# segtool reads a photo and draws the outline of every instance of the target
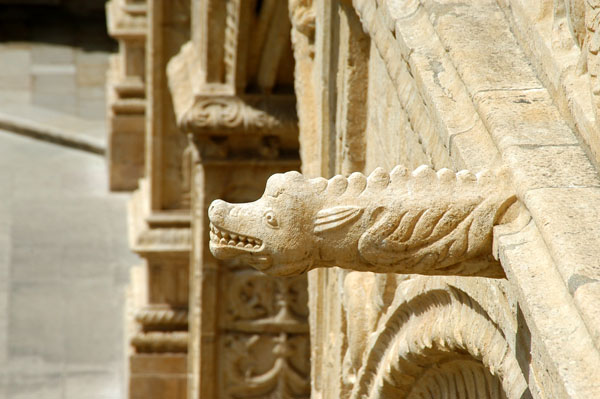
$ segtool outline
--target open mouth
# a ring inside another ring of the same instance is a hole
[[[210,240],[212,244],[222,246],[240,249],[256,251],[260,249],[262,245],[262,240],[255,238],[227,231],[210,223]]]

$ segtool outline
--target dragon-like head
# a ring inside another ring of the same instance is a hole
[[[251,203],[231,204],[221,200],[216,200],[209,206],[210,232],[210,251],[219,259],[237,258],[254,267],[269,274],[282,276],[302,273],[310,269],[314,262],[315,247],[312,232],[313,210],[319,208],[316,204],[319,187],[323,185],[324,179],[312,180],[305,179],[299,172],[272,175],[267,182],[265,193],[259,200]]]

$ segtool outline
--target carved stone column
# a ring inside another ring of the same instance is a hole
[[[258,199],[268,177],[275,172],[298,168],[298,136],[295,97],[293,93],[293,60],[289,34],[290,25],[286,3],[278,1],[196,0],[192,6],[192,39],[168,65],[169,81],[179,127],[190,136],[189,155],[193,242],[190,282],[190,329],[188,398],[304,398],[309,396],[309,379],[306,277],[277,280],[258,273],[242,262],[217,261],[208,250],[210,231],[207,215],[208,206],[213,199],[224,197],[236,202]],[[240,245],[255,245],[242,236],[230,236],[227,240],[238,240]]]
[[[136,188],[139,180],[143,176],[144,160],[144,141],[146,100],[145,85],[145,69],[147,17],[147,6],[145,0],[112,0],[106,4],[107,21],[109,34],[119,41],[119,53],[111,57],[107,83],[107,101],[108,151],[107,158],[109,173],[110,190],[132,190]]]
[[[148,0],[147,37],[145,43],[145,79],[147,98],[144,145],[139,151],[144,154],[143,176],[131,200],[129,212],[130,242],[133,250],[144,259],[144,265],[136,268],[132,274],[130,315],[132,324],[129,338],[131,346],[130,365],[130,399],[163,398],[184,399],[186,394],[187,371],[189,262],[191,249],[191,232],[189,210],[189,200],[186,196],[187,169],[184,165],[189,156],[186,152],[186,141],[177,126],[170,93],[167,86],[166,65],[169,60],[189,38],[190,1]],[[139,152],[127,152],[133,157]]]

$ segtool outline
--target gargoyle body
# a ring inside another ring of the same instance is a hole
[[[428,166],[421,166],[411,173],[399,165],[389,174],[378,168],[368,178],[358,172],[346,177],[307,179],[297,172],[273,175],[268,181],[264,195],[254,203],[232,204],[219,200],[214,201],[209,208],[211,252],[219,259],[237,258],[266,273],[279,276],[299,274],[314,268],[335,266],[360,271],[433,275],[470,275],[500,277],[503,270],[497,265],[490,267],[493,226],[515,200],[504,173],[484,172],[474,175],[466,170],[456,173],[446,168],[436,172]]]

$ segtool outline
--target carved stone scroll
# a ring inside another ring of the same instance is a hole
[[[378,168],[368,178],[357,172],[348,177],[336,176],[331,179],[307,179],[297,172],[274,175],[268,181],[264,195],[256,202],[245,204],[231,204],[218,200],[209,207],[211,251],[219,259],[238,258],[264,272],[273,275],[295,275],[319,267],[337,266],[351,270],[390,273],[412,273],[428,275],[450,275],[502,277],[503,272],[499,264],[491,259],[492,229],[515,199],[505,173],[485,171],[475,175],[466,171],[455,173],[448,169],[437,171],[423,165],[411,173],[399,165],[389,174]]]
[[[243,134],[254,133],[267,129],[272,135],[281,132],[296,131],[297,118],[295,111],[295,97],[289,95],[265,97],[261,96],[246,96],[242,98],[234,96],[207,96],[197,99],[193,107],[184,113],[179,123],[183,130],[192,133],[199,132],[215,134]]]

